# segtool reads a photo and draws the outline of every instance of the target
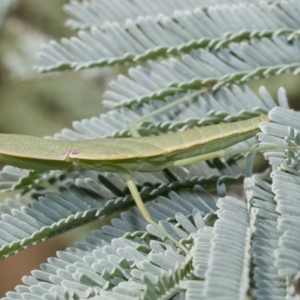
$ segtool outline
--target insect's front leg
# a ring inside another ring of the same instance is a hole
[[[189,250],[185,248],[182,244],[160,226],[155,222],[152,220],[149,212],[145,206],[139,192],[132,176],[126,169],[122,173],[128,186],[134,200],[139,210],[146,221],[160,231],[165,236],[170,240],[187,254],[189,253]]]

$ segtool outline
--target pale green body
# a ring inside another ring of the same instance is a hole
[[[129,171],[152,172],[175,166],[182,166],[225,155],[224,149],[252,137],[258,132],[260,122],[269,121],[268,116],[261,116],[247,120],[226,124],[214,125],[161,136],[128,138],[112,138],[70,141],[51,140],[22,135],[0,134],[0,160],[4,163],[24,169],[41,170],[51,170],[68,169],[76,166],[110,172],[116,172],[122,174],[141,213],[146,220],[187,253],[189,251],[155,222],[151,219],[150,215],[141,198],[135,183]]]
[[[165,168],[174,166],[176,161],[186,159],[220,150],[247,139],[254,136],[259,129],[259,124],[264,121],[270,121],[266,115],[244,121],[208,126],[160,136],[148,137],[126,138],[112,138],[70,141],[52,140],[20,135],[0,134],[0,160],[4,163],[25,169],[42,170],[50,170],[67,169],[76,166],[110,172],[136,171],[143,172],[159,171]]]

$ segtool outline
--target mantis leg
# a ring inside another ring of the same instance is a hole
[[[272,150],[285,149],[297,150],[296,147],[292,146],[293,147],[280,145],[276,146],[272,145],[270,146],[257,147],[253,147],[245,149],[239,149],[235,150],[225,149],[220,150],[197,156],[171,162],[166,165],[166,167],[173,167],[184,166],[192,164],[211,159],[216,158],[224,157],[226,155],[238,154],[252,152],[256,152]]]
[[[185,102],[194,97],[202,94],[212,88],[215,84],[219,82],[219,80],[207,87],[201,89],[189,95],[185,95],[185,96],[165,106],[158,109],[147,115],[137,119],[131,122],[127,125],[128,130],[130,133],[132,137],[140,137],[140,135],[136,129],[135,128],[135,124],[139,123],[146,120],[151,117],[158,115],[164,112],[169,110],[174,107],[180,104]]]
[[[152,220],[149,212],[145,206],[142,200],[140,195],[133,178],[131,174],[127,171],[123,171],[123,175],[136,204],[139,210],[146,221],[161,232],[165,236],[186,253],[188,254],[189,252],[182,244],[166,231],[155,222]]]
[[[127,125],[127,127],[132,137],[140,137],[140,135],[136,129],[134,128],[135,124],[142,122],[152,117],[160,114],[188,100],[193,97],[197,96],[198,95],[202,93],[199,91],[195,92],[188,96],[189,95],[187,95],[173,102],[150,113],[145,116],[139,118],[131,122]]]

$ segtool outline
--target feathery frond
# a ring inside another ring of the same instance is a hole
[[[190,10],[197,7],[203,8],[223,4],[248,3],[256,3],[260,1],[238,0],[240,1],[232,0],[192,0],[182,1],[166,0],[163,4],[158,1],[153,1],[145,0],[142,5],[141,2],[135,0],[126,2],[118,0],[108,2],[100,0],[95,0],[88,2],[80,2],[76,0],[72,0],[70,4],[65,5],[64,9],[73,19],[68,19],[67,24],[74,29],[86,29],[94,26],[102,28],[106,22],[112,22],[122,24],[128,19],[136,20],[139,17],[147,16],[154,17],[160,13],[166,15],[170,15],[177,11],[180,13],[181,11]],[[119,9],[115,10],[117,6]]]
[[[299,28],[299,19],[296,12],[299,8],[299,1],[291,0],[287,3],[285,1],[267,4],[263,2],[256,4],[246,4],[215,6],[211,6],[207,8],[197,8],[186,11],[177,11],[171,16],[159,15],[155,17],[140,17],[135,20],[127,19],[124,24],[112,23],[105,23],[105,27],[101,29],[95,27],[91,28],[90,32],[80,31],[77,37],[69,39],[62,39],[62,45],[54,41],[42,46],[39,57],[43,65],[37,68],[41,72],[47,72],[56,70],[73,69],[78,70],[87,68],[131,62],[136,62],[176,54],[183,52],[187,53],[200,48],[207,48],[214,51],[224,47],[226,52],[226,45],[232,42],[242,42],[248,43],[253,39],[269,39],[273,35],[291,32]],[[267,47],[263,44],[259,49]]]
[[[299,210],[297,201],[299,186],[299,113],[290,110],[284,88],[279,88],[277,101],[261,86],[258,96],[245,84],[250,81],[285,74],[299,74],[300,67],[299,18],[299,1],[206,1],[202,0],[174,1],[112,1],[94,0],[81,2],[73,0],[65,9],[74,19],[68,22],[71,27],[80,30],[77,37],[44,45],[39,55],[44,62],[37,70],[44,72],[67,69],[74,70],[132,62],[145,64],[129,68],[128,76],[120,75],[109,84],[110,89],[104,93],[103,100],[110,111],[100,116],[73,122],[73,129],[63,129],[53,139],[70,140],[129,136],[128,123],[141,119],[135,128],[143,136],[158,135],[193,127],[243,120],[266,113],[273,122],[261,123],[259,137],[261,147],[270,147],[263,153],[272,168],[271,177],[266,174],[252,175],[253,155],[246,155],[245,165],[240,164],[242,153],[189,166],[165,170],[155,173],[133,173],[134,179],[152,217],[163,228],[191,250],[189,255],[184,255],[155,228],[144,221],[134,204],[125,182],[120,175],[87,170],[74,170],[46,172],[25,171],[6,166],[0,174],[0,190],[19,189],[24,193],[13,199],[7,199],[0,207],[0,258],[4,258],[53,236],[91,221],[120,212],[120,217],[112,220],[111,225],[95,230],[82,241],[51,258],[37,270],[23,278],[24,285],[16,287],[16,291],[7,293],[5,300],[25,299],[177,299],[181,293],[187,299],[244,299],[248,297],[260,300],[292,298],[293,285],[299,278]],[[254,138],[231,147],[243,153],[257,142]],[[238,188],[245,178],[247,204]],[[45,180],[50,188],[43,187]],[[221,197],[216,204],[214,197]],[[228,196],[234,190],[234,197]]]

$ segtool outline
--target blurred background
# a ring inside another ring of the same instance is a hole
[[[107,82],[115,77],[117,73],[126,71],[126,67],[120,67],[88,70],[79,72],[71,72],[44,74],[37,74],[33,68],[37,63],[36,54],[41,44],[52,39],[58,40],[62,37],[69,37],[76,34],[63,25],[68,17],[63,11],[62,6],[69,1],[65,0],[48,1],[24,0],[0,0],[0,132],[26,134],[37,136],[51,135],[66,127],[70,128],[72,121],[91,117],[102,113],[101,95],[107,87]],[[16,285],[21,284],[22,276],[29,275],[31,270],[38,268],[41,263],[46,262],[47,257],[54,256],[56,251],[64,249],[82,237],[94,225],[92,224],[42,243],[0,262],[0,297],[4,296],[5,292],[13,290]],[[250,84],[256,92],[261,83],[265,85],[271,93],[275,96],[279,87],[284,86],[289,92],[288,96],[294,108],[300,108],[299,93],[299,76],[288,75],[252,83]]]
[[[0,128],[1,132],[5,132],[36,135],[37,136],[50,135],[59,131],[66,126],[70,127],[71,121],[91,116],[97,112],[102,113],[101,95],[107,80],[102,74],[107,74],[106,69],[95,69],[82,72],[71,72],[44,74],[38,74],[32,67],[38,64],[36,54],[41,44],[52,39],[58,39],[62,37],[69,37],[72,32],[63,24],[67,18],[62,9],[62,5],[67,2],[66,0],[46,1],[24,0],[20,1],[12,0],[1,0],[0,9],[1,14],[0,51],[0,101],[1,109]],[[8,3],[6,7],[7,13],[5,14],[4,3]]]
[[[68,16],[63,11],[62,7],[66,0],[45,1],[27,0],[0,0],[0,133],[15,133],[39,136],[52,135],[65,127],[70,128],[73,121],[91,117],[102,113],[103,109],[101,101],[103,92],[108,81],[118,72],[117,68],[87,70],[83,72],[71,72],[44,74],[38,74],[32,67],[38,64],[36,54],[41,44],[52,39],[58,40],[62,37],[69,37],[73,33],[64,24]],[[31,270],[38,268],[41,263],[46,262],[47,257],[55,256],[56,251],[73,244],[75,240],[82,239],[82,235],[87,234],[95,224],[87,226],[58,237],[53,238],[46,242],[42,243],[0,262],[0,298],[4,296],[6,291],[12,291],[16,285],[21,284],[22,276],[29,275]],[[7,197],[7,194],[0,194],[0,201]]]

